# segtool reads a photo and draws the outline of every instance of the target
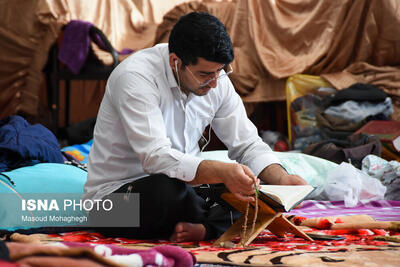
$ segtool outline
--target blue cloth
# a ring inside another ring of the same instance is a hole
[[[63,152],[74,158],[77,161],[82,164],[86,164],[88,159],[89,153],[93,143],[93,138],[86,143],[82,144],[75,144],[70,146],[64,147],[60,150]]]
[[[53,133],[43,126],[39,124],[31,125],[23,118],[19,116],[11,116],[0,121],[0,172],[11,170],[24,166],[32,165],[40,162],[63,163],[63,159],[58,142]]]

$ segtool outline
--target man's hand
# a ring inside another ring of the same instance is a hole
[[[301,177],[297,175],[293,175],[287,174],[281,178],[281,182],[280,185],[307,185],[308,183]]]
[[[221,170],[226,174],[221,176],[224,184],[229,190],[232,193],[239,199],[243,201],[251,201],[251,202],[255,201],[254,196],[256,192],[254,185],[255,182],[258,189],[259,187],[260,181],[252,172],[247,166],[239,164],[229,164],[225,166],[227,170]]]
[[[228,190],[237,197],[240,201],[255,201],[254,194],[255,196],[254,180],[258,189],[260,181],[252,172],[247,166],[241,164],[233,163],[226,163],[217,161],[203,160],[198,167],[196,175],[194,179],[189,184],[205,184],[224,183]]]
[[[277,164],[272,164],[267,167],[260,173],[259,178],[264,182],[268,184],[283,185],[304,185],[308,184],[304,179],[297,175],[292,175],[287,173],[286,171],[281,165]]]

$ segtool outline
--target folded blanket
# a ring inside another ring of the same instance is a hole
[[[97,244],[73,242],[63,242],[62,244],[68,247],[85,247],[92,248],[97,253],[117,263],[129,266],[157,266],[186,267],[193,266],[196,261],[193,255],[182,248],[170,245],[165,245],[157,246],[147,250],[123,248],[115,245],[105,244]]]
[[[74,242],[70,242],[56,243],[49,245],[30,243],[19,243],[9,242],[4,244],[7,246],[9,257],[3,259],[18,263],[25,266],[106,266],[139,266],[186,267],[193,266],[196,262],[194,256],[190,253],[179,247],[170,245],[158,246],[148,249],[143,250],[124,248],[115,245],[103,244],[94,244]]]

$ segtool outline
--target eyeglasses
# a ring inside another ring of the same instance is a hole
[[[202,87],[206,86],[215,80],[217,80],[225,77],[229,75],[233,72],[233,70],[230,64],[227,66],[229,67],[229,71],[225,72],[226,73],[219,75],[220,71],[217,71],[214,75],[214,77],[203,82],[200,82],[195,76],[191,70],[186,66],[185,66],[188,71],[189,69],[189,72],[192,76],[199,84],[200,87]]]

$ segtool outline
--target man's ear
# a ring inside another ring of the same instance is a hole
[[[175,73],[176,71],[176,69],[181,67],[182,62],[181,61],[178,56],[174,53],[170,53],[169,56],[169,64],[171,68]]]

